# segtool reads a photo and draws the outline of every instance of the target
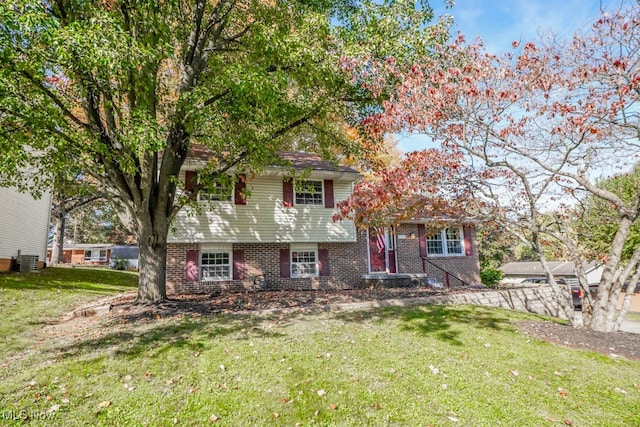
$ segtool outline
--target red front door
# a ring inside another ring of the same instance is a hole
[[[369,271],[372,273],[381,272],[396,273],[395,235],[393,229],[375,228],[370,228],[368,232],[369,266]]]
[[[386,249],[384,243],[384,230],[380,228],[368,229],[369,255],[369,266],[370,272],[387,272],[386,259]],[[381,230],[382,234],[381,235],[375,230]]]

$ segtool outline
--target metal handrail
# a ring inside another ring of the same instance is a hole
[[[441,271],[445,273],[446,284],[447,288],[450,287],[449,278],[451,276],[455,279],[459,281],[463,286],[473,286],[455,275],[444,269],[425,257],[421,257],[422,261],[423,271],[423,273],[426,273],[426,267],[425,263],[427,263]]]

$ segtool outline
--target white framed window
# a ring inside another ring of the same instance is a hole
[[[200,248],[199,266],[200,278],[201,281],[216,281],[231,280],[232,276],[232,250],[231,245],[222,245],[220,246],[205,246]]]
[[[464,251],[463,232],[461,227],[449,227],[425,236],[428,255],[455,256],[464,255]]]
[[[95,249],[93,250],[85,250],[84,253],[84,261],[93,262],[106,262],[107,258],[107,250],[99,250]]]
[[[295,278],[306,277],[318,277],[319,273],[318,262],[318,252],[317,245],[298,245],[292,244],[290,249],[291,255],[291,277]]]
[[[294,197],[296,205],[313,205],[320,206],[324,205],[323,196],[323,181],[307,180],[296,180],[294,187]]]
[[[214,182],[211,186],[204,188],[198,192],[198,201],[227,201],[232,202],[233,200],[234,187],[231,185],[226,185],[219,182]]]

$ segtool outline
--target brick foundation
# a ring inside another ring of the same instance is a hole
[[[0,259],[0,272],[10,272],[11,270],[12,260],[10,259]]]
[[[358,231],[356,242],[334,243],[318,243],[318,250],[327,249],[329,254],[329,273],[328,277],[302,278],[280,278],[279,256],[282,249],[289,249],[289,243],[241,243],[232,245],[232,250],[242,250],[244,258],[244,280],[212,281],[186,281],[185,274],[186,257],[187,251],[200,249],[198,243],[169,243],[167,251],[167,294],[207,293],[234,292],[260,289],[260,279],[265,278],[267,289],[276,290],[348,289],[365,287],[372,284],[371,279],[364,278],[368,273],[367,231]],[[397,240],[398,273],[421,275],[417,280],[411,279],[406,285],[424,284],[424,277],[436,278],[440,283],[446,284],[445,273],[427,265],[427,271],[424,273],[417,237]],[[450,281],[451,286],[461,285],[452,276],[456,276],[472,285],[480,284],[478,255],[475,253],[470,256],[429,258],[436,264],[451,274]],[[403,224],[398,229],[398,234],[417,236],[417,224]]]
[[[234,291],[256,290],[260,289],[259,283],[262,278],[266,279],[267,289],[274,290],[348,289],[365,286],[361,275],[366,274],[367,265],[362,263],[362,256],[357,254],[366,253],[366,247],[364,241],[349,243],[318,243],[318,249],[328,249],[329,255],[329,276],[325,277],[303,278],[280,278],[279,254],[281,249],[289,249],[289,244],[279,243],[233,244],[232,250],[242,250],[244,254],[244,280],[186,282],[185,277],[186,251],[191,250],[197,250],[199,245],[186,243],[168,244],[167,255],[167,294],[206,293],[214,293]]]
[[[438,282],[446,285],[446,276],[445,272],[427,263],[424,264],[425,270],[423,270],[423,262],[419,255],[418,226],[415,224],[401,224],[397,229],[397,235],[415,236],[415,238],[398,239],[397,244],[398,272],[413,274],[426,273],[428,277],[437,279]],[[471,233],[473,251],[470,256],[448,256],[444,257],[432,256],[427,258],[432,262],[442,269],[450,273],[449,282],[452,287],[463,285],[454,276],[471,285],[476,285],[481,283],[479,272],[479,259],[475,242],[475,228],[473,228]]]

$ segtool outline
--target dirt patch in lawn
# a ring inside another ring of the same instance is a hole
[[[93,329],[89,324],[98,320],[122,324],[155,319],[167,320],[174,317],[191,316],[208,316],[221,313],[274,313],[300,310],[311,311],[335,310],[348,307],[364,309],[384,305],[409,305],[421,302],[420,299],[447,295],[452,293],[476,291],[467,289],[453,289],[413,288],[374,288],[350,290],[267,291],[210,295],[191,295],[175,296],[165,302],[155,305],[143,305],[134,303],[135,293],[122,294],[77,309],[63,322],[52,327],[64,335],[65,324],[70,329],[80,328],[86,331]],[[614,357],[640,360],[640,335],[626,332],[602,333],[585,328],[575,328],[569,325],[545,321],[520,321],[515,324],[520,331],[538,339],[568,347],[586,349]]]

